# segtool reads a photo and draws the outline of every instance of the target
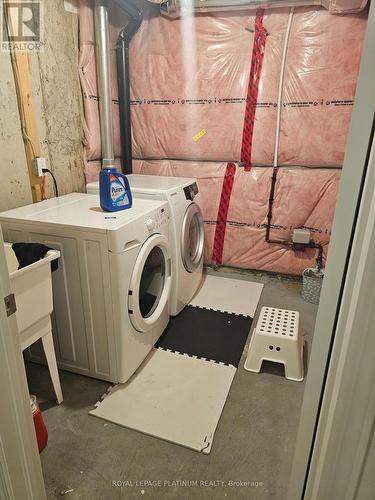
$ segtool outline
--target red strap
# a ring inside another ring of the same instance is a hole
[[[263,25],[263,21],[264,9],[256,11],[254,39],[249,80],[245,112],[241,152],[241,161],[246,171],[251,170],[252,162],[251,164],[252,144],[255,115],[259,85],[265,49],[267,32]],[[212,261],[213,265],[221,265],[222,261],[223,251],[228,213],[236,168],[235,163],[228,163],[227,165],[223,183],[216,224],[212,256]]]
[[[252,166],[252,146],[255,116],[259,85],[265,49],[267,33],[263,25],[263,21],[264,9],[259,9],[256,13],[253,49],[248,87],[246,103],[241,152],[241,162],[244,166],[245,171],[250,171]]]
[[[235,163],[228,163],[223,181],[216,225],[215,233],[212,256],[212,261],[213,265],[222,265],[222,260],[223,250],[226,228],[227,218],[234,179],[236,168]]]

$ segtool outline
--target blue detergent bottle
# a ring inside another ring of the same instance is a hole
[[[99,180],[100,204],[103,211],[110,212],[124,210],[132,207],[132,196],[128,178],[123,174],[117,172],[116,168],[112,167],[106,167],[101,170]]]

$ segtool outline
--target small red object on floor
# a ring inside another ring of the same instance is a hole
[[[48,431],[44,422],[41,411],[37,402],[36,396],[30,394],[30,404],[32,411],[34,424],[37,440],[38,445],[39,453],[46,447],[48,439]]]

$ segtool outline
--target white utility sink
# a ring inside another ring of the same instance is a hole
[[[48,251],[45,257],[34,263],[18,270],[19,263],[10,243],[4,243],[4,247],[9,274],[11,289],[15,296],[17,309],[16,316],[22,351],[41,338],[58,403],[62,402],[62,396],[53,343],[50,315],[53,311],[53,297],[52,292],[51,261],[60,257],[60,252],[55,250]]]

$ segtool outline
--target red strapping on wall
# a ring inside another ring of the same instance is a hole
[[[222,187],[221,196],[219,206],[214,239],[212,257],[212,265],[222,265],[222,259],[228,212],[236,168],[235,163],[228,163],[227,165]]]
[[[243,132],[241,151],[241,161],[246,171],[250,171],[252,166],[251,160],[252,150],[252,144],[256,106],[258,95],[259,84],[264,56],[267,33],[263,25],[263,21],[264,9],[259,9],[256,13],[254,39],[246,104]],[[222,265],[222,260],[228,213],[236,168],[235,163],[228,163],[223,181],[222,189],[218,212],[213,246],[212,261],[212,265]]]
[[[245,171],[250,171],[252,166],[252,146],[254,125],[260,78],[264,56],[266,42],[267,32],[263,25],[263,20],[264,10],[260,9],[256,12],[254,38],[251,64],[246,103],[241,150],[241,162],[244,166]]]

